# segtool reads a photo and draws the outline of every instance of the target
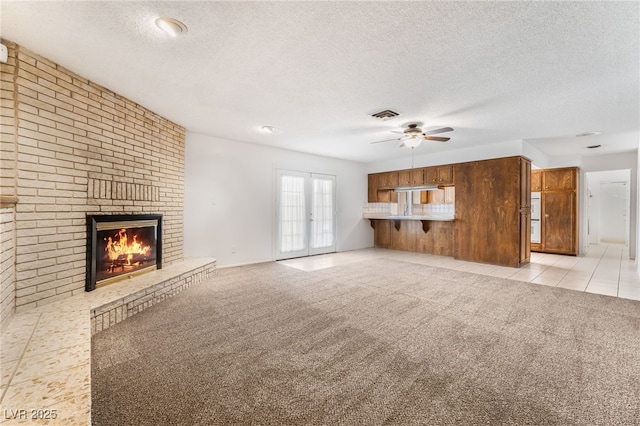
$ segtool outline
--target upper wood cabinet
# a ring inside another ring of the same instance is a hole
[[[545,169],[542,174],[542,189],[545,191],[558,191],[575,190],[576,188],[577,178],[576,167],[571,168]]]
[[[453,170],[453,165],[444,165],[446,166],[430,167],[424,169],[424,183],[430,185],[454,185]]]
[[[414,169],[404,170],[398,171],[398,182],[399,186],[415,186],[424,184],[423,171],[424,169],[420,168],[418,169]]]
[[[542,171],[540,170],[532,170],[531,173],[531,191],[534,192],[540,192],[542,189]]]
[[[410,182],[412,186],[421,185],[425,184],[424,183],[424,169],[420,168],[422,169],[415,169],[411,170],[411,182]]]
[[[435,167],[424,168],[424,176],[425,184],[431,185],[433,184],[437,184],[438,178],[437,172],[437,168]]]
[[[393,171],[391,172],[378,173],[378,189],[392,189],[398,186],[399,182],[398,180],[399,176],[399,171]]]
[[[405,186],[410,186],[411,184],[411,170],[400,170],[402,171],[398,171],[398,185],[402,187]]]
[[[378,202],[377,196],[378,186],[378,174],[369,174],[368,177],[368,202],[373,203]]]
[[[452,185],[454,182],[453,165],[447,165],[445,166],[440,166],[437,168],[438,172],[438,185]]]
[[[387,172],[383,173],[368,174],[368,202],[373,203],[377,202],[381,203],[390,202],[397,202],[397,193],[393,192],[393,188],[397,187],[398,172]]]

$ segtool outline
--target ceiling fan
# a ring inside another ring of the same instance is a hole
[[[399,138],[385,140],[373,142],[371,144],[381,143],[395,141],[401,141],[400,147],[406,147],[414,148],[420,145],[422,141],[430,141],[447,142],[451,138],[445,137],[432,136],[432,135],[442,133],[453,131],[454,129],[450,127],[445,127],[424,132],[418,126],[419,123],[410,123],[407,128],[402,131],[396,130],[391,131],[395,133],[401,133],[404,135]]]

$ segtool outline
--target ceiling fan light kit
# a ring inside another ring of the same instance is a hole
[[[395,133],[401,133],[404,135],[399,138],[380,141],[375,142],[371,142],[372,144],[395,141],[400,141],[401,143],[398,147],[409,147],[413,149],[419,146],[422,141],[431,141],[446,142],[451,139],[447,137],[443,137],[433,136],[431,135],[453,131],[454,129],[450,127],[446,127],[430,130],[423,132],[421,128],[419,128],[417,123],[410,123],[408,127],[401,132],[400,131],[392,130]]]
[[[413,137],[413,136],[403,141],[403,145],[412,149],[417,147],[421,144],[422,140],[416,137]]]

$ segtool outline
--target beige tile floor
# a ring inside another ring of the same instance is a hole
[[[281,264],[307,271],[311,271],[354,262],[382,257],[436,266],[532,283],[629,299],[640,300],[640,278],[636,271],[635,261],[629,258],[628,247],[617,244],[590,245],[585,256],[569,256],[540,253],[532,253],[530,264],[520,268],[513,268],[462,261],[448,257],[386,249],[368,249],[299,258],[280,261]]]

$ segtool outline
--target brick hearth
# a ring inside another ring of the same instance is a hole
[[[72,297],[24,312],[16,314],[9,329],[2,334],[2,379],[0,388],[2,392],[0,400],[2,407],[7,410],[34,409],[55,410],[56,419],[42,424],[57,424],[90,425],[91,393],[91,335],[116,323],[147,308],[211,277],[215,272],[216,264],[214,258],[186,260],[156,271]],[[14,423],[25,424],[18,419]]]

